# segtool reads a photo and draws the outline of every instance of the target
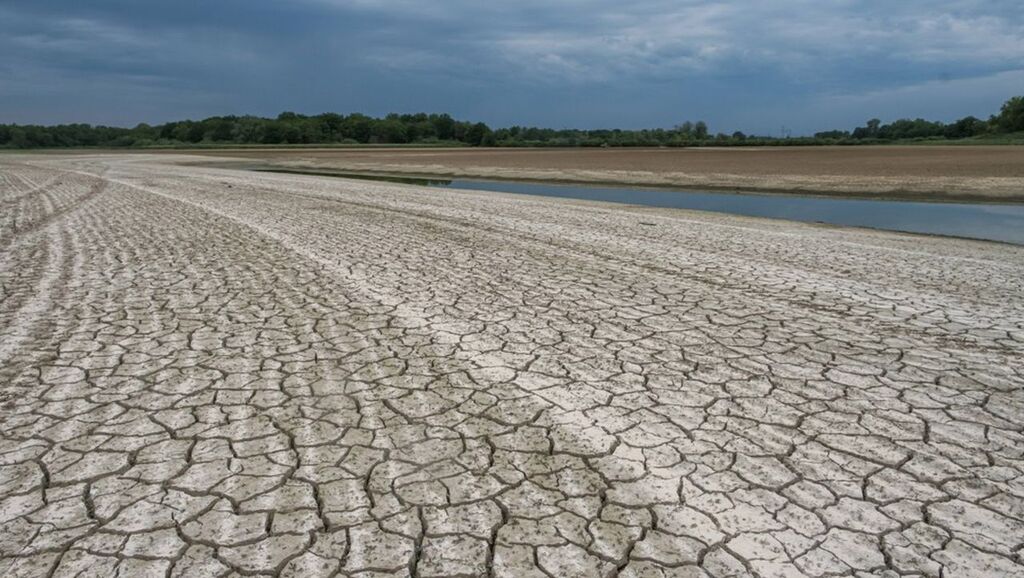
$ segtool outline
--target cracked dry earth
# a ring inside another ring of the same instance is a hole
[[[1024,576],[1024,248],[688,212],[174,165],[174,156],[0,156],[0,576],[409,576]]]

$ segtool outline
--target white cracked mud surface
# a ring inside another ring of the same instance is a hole
[[[631,576],[1024,576],[1024,248],[706,214],[307,177],[173,166],[168,156],[2,156],[0,165],[0,576]]]

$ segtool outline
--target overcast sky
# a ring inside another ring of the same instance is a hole
[[[226,114],[275,115],[284,109],[299,112],[449,112],[459,118],[485,121],[493,126],[536,125],[555,127],[669,127],[687,120],[706,119],[712,131],[779,134],[785,126],[796,135],[831,128],[851,128],[870,118],[922,117],[947,121],[970,114],[987,118],[1010,96],[1024,94],[1024,10],[1020,0],[737,0],[714,2],[679,0],[65,0],[0,0],[0,122],[39,123],[85,122],[124,125]]]

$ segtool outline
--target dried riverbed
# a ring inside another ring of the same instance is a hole
[[[0,160],[0,569],[4,576],[144,575],[195,576],[260,575],[732,576],[829,575],[1024,576],[1024,247],[830,227],[695,212],[187,166],[185,156],[4,155]]]

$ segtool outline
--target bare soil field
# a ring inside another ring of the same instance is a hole
[[[454,177],[554,181],[770,192],[790,192],[942,200],[973,200],[1011,202],[1024,202],[1024,146],[866,146],[860,147],[697,148],[691,149],[263,149],[203,151],[199,154],[248,159],[291,168]]]
[[[835,576],[1024,577],[1024,247],[693,212],[194,166],[192,155],[0,155],[0,576],[370,576],[630,577]]]

